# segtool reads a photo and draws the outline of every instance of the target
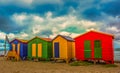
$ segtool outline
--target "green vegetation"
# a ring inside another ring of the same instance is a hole
[[[38,58],[38,61],[45,63],[50,62],[50,59],[40,58]]]
[[[76,61],[71,63],[70,62],[70,66],[84,66],[95,65],[93,63],[85,61]],[[99,65],[100,65],[107,68],[112,67],[118,67],[118,65],[114,64],[104,64],[100,63],[102,64],[99,63]],[[96,65],[98,65],[97,63]]]
[[[120,51],[120,48],[116,48],[115,51]]]
[[[93,63],[82,61],[76,61],[71,63],[70,62],[70,66],[84,66],[93,65]]]
[[[108,64],[104,65],[104,67],[118,67],[118,65],[114,64]]]
[[[14,62],[19,62],[14,58],[12,58],[11,61]]]

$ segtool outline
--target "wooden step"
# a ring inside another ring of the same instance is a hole
[[[19,57],[15,51],[9,51],[7,55],[7,59],[13,57],[17,60],[17,61],[21,59]]]

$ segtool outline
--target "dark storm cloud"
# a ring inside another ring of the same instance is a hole
[[[0,4],[0,31],[8,33],[13,33],[11,32],[15,33],[19,33],[20,30],[23,30],[23,28],[18,26],[19,25],[15,24],[16,23],[12,21],[10,17],[11,17],[11,15],[17,12],[20,12],[20,10],[23,11],[20,9],[19,8],[12,6],[1,6]]]
[[[82,15],[83,13],[83,18],[91,20],[95,20],[95,21],[100,19],[101,17],[101,11],[93,7],[94,8],[90,8],[84,11],[83,11]]]
[[[116,17],[116,16],[120,15],[120,1],[119,0],[107,1],[109,2],[105,1],[107,2],[102,2],[94,0],[92,1],[94,2],[88,3],[88,7],[87,7],[84,5],[83,4],[80,8],[86,8],[84,10],[80,12],[82,14],[83,18],[90,20],[98,21],[103,20],[104,20],[104,15],[102,15],[102,13],[107,14],[107,15]],[[88,1],[84,2],[87,3],[87,2]],[[81,9],[77,10],[79,11]]]
[[[10,23],[9,19],[2,17],[0,17],[0,30],[6,32],[10,32],[11,31],[13,27]]]
[[[104,3],[100,5],[101,7],[101,11],[105,12],[107,14],[114,16],[120,15],[120,1],[118,0],[113,0],[112,2]]]
[[[20,26],[16,24],[11,20],[9,18],[1,17],[0,18],[0,31],[8,33],[18,33],[24,29],[27,29],[29,27],[27,26]]]

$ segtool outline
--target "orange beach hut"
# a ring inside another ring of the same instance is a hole
[[[75,57],[75,50],[74,45],[75,47],[74,40],[70,37],[68,36],[58,35],[52,40],[53,48],[53,59],[55,60],[62,59],[66,61],[67,63],[72,59]]]

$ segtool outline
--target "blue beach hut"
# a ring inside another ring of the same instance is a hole
[[[10,44],[10,51],[16,52],[16,55],[20,57],[19,58],[23,60],[27,58],[27,40],[15,39],[11,41]]]

